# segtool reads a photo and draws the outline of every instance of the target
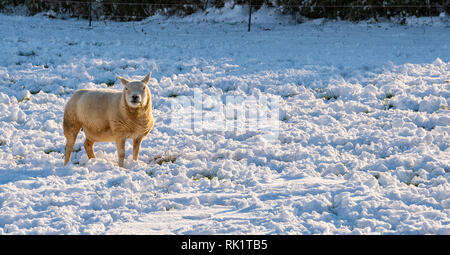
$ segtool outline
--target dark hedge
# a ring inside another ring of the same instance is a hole
[[[72,17],[87,18],[91,12],[93,20],[101,18],[124,21],[133,20],[139,20],[155,14],[184,16],[203,11],[210,7],[223,8],[226,3],[230,5],[248,5],[250,0],[133,0],[129,1],[121,0],[92,0],[92,12],[89,11],[89,0],[0,0],[0,10],[13,13],[16,6],[25,6],[30,15],[42,12],[53,11],[58,14],[63,13]],[[301,17],[312,18],[323,18],[349,20],[354,21],[372,19],[378,20],[380,17],[389,18],[396,16],[435,16],[443,12],[449,13],[450,0],[251,0],[252,7],[255,11],[265,5],[271,8],[277,8],[282,14],[291,15],[295,18]]]

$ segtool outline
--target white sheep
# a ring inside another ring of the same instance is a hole
[[[65,165],[69,162],[78,132],[82,128],[86,136],[84,147],[89,158],[95,158],[93,146],[95,142],[115,142],[117,150],[119,167],[123,167],[125,155],[125,141],[129,138],[133,140],[133,160],[137,160],[140,147],[142,140],[151,130],[154,124],[152,109],[151,93],[147,85],[150,78],[150,73],[141,81],[130,81],[118,76],[117,77],[124,86],[122,92],[108,89],[83,89],[77,90],[67,103],[64,113],[63,126],[66,142],[64,164]]]

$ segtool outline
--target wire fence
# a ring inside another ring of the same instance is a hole
[[[156,14],[167,16],[185,16],[199,12],[207,12],[209,7],[218,9],[226,7],[232,9],[239,5],[243,10],[248,10],[248,30],[250,31],[252,13],[262,8],[269,8],[276,9],[282,15],[289,15],[298,21],[299,17],[310,18],[322,18],[348,20],[355,21],[372,19],[377,21],[381,18],[385,18],[413,16],[436,16],[443,12],[450,13],[450,0],[341,0],[215,0],[182,0],[178,1],[164,0],[146,0],[130,2],[121,0],[28,0],[22,1],[0,0],[0,10],[10,2],[10,6],[16,4],[23,4],[32,15],[38,13],[46,12],[50,18],[56,18],[62,14],[66,16],[85,19],[89,19],[89,27],[92,20],[103,21],[109,20],[124,21],[137,21],[145,19]]]
[[[266,6],[270,8],[337,8],[360,9],[387,8],[423,8],[440,9],[443,11],[448,11],[450,7],[450,1],[448,0],[422,1],[422,3],[413,2],[413,3],[397,3],[390,4],[385,1],[382,3],[374,4],[372,0],[366,4],[361,4],[359,0],[357,4],[350,2],[347,4],[338,3],[332,4],[331,1],[324,1],[325,3],[317,1],[312,4],[305,4],[300,1],[296,4],[281,4],[278,6],[272,4],[262,3],[253,3],[249,0],[244,4],[235,4],[233,7],[237,5],[245,5],[246,7],[250,6],[254,8],[259,8],[263,6]],[[140,6],[163,7],[198,7],[203,10],[210,6],[208,1],[204,0],[203,4],[189,2],[184,4],[183,1],[176,3],[150,2],[132,2],[124,1],[126,2],[112,1],[99,1],[91,0],[93,1],[61,0],[33,0],[31,6],[50,4],[68,5],[72,4],[91,5],[89,4],[100,5],[129,6]],[[222,8],[225,6],[212,6],[218,8]],[[377,2],[383,2],[382,0]]]
[[[273,7],[290,8],[338,8],[359,9],[388,8],[423,8],[440,9],[448,12],[450,3],[450,0],[399,0],[395,1],[363,0],[350,0],[346,1],[332,0],[280,0],[276,1],[264,0],[236,0],[232,6],[241,5],[250,6],[257,9],[263,6]],[[133,2],[117,0],[108,0],[106,1],[98,0],[28,0],[26,1],[13,1],[16,5],[22,3],[26,5],[30,8],[45,8],[49,4],[57,4],[61,6],[73,4],[90,5],[90,4],[99,5],[130,6],[174,7],[198,7],[204,10],[209,6],[221,8],[225,6],[215,2],[225,2],[225,0],[221,1],[213,0],[182,0],[174,2],[169,2],[162,0],[151,0],[139,2]],[[278,5],[274,5],[274,2],[280,2]],[[0,0],[0,9],[3,2]],[[228,0],[231,2],[234,0]]]
[[[399,8],[422,8],[427,7],[437,8],[435,7],[441,8],[450,4],[449,1],[443,0],[426,3],[429,1],[425,1],[421,4],[417,3],[393,4],[375,4],[371,3],[365,4],[355,4],[351,3],[347,4],[332,4],[327,1],[327,4],[323,4],[319,3],[312,5],[301,4],[299,0],[299,4],[284,4],[279,6],[288,7],[312,7],[319,8],[323,7],[332,8],[386,8],[390,7]],[[126,2],[110,1],[94,1],[96,0],[88,1],[66,0],[36,0],[32,2],[39,3],[48,3],[71,4],[75,3],[80,4],[108,4],[132,6],[149,6],[147,5],[158,6],[171,7],[191,5],[196,6],[201,4],[195,3],[183,3],[182,1],[178,1],[178,3],[146,2],[132,2],[124,1]],[[246,3],[241,5],[256,7],[260,7],[264,5],[271,7],[277,7],[272,4],[261,4],[251,3],[251,1],[247,1]],[[208,1],[205,0],[203,6],[207,6]]]

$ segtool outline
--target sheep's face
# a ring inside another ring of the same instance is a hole
[[[127,105],[133,108],[143,107],[147,103],[149,95],[147,85],[148,82],[150,77],[150,73],[142,81],[133,81],[131,82],[123,78],[119,77],[118,77],[124,86],[124,90],[123,88],[125,98]]]
[[[125,97],[127,104],[131,107],[136,108],[142,106],[147,102],[147,85],[141,82],[131,82],[126,85],[124,89],[125,91]]]

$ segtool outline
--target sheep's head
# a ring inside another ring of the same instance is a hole
[[[141,81],[129,81],[119,76],[116,77],[121,81],[121,82],[124,86],[123,92],[124,94],[127,105],[133,108],[143,107],[147,103],[149,95],[149,91],[147,85],[149,81],[151,73],[150,73]]]

